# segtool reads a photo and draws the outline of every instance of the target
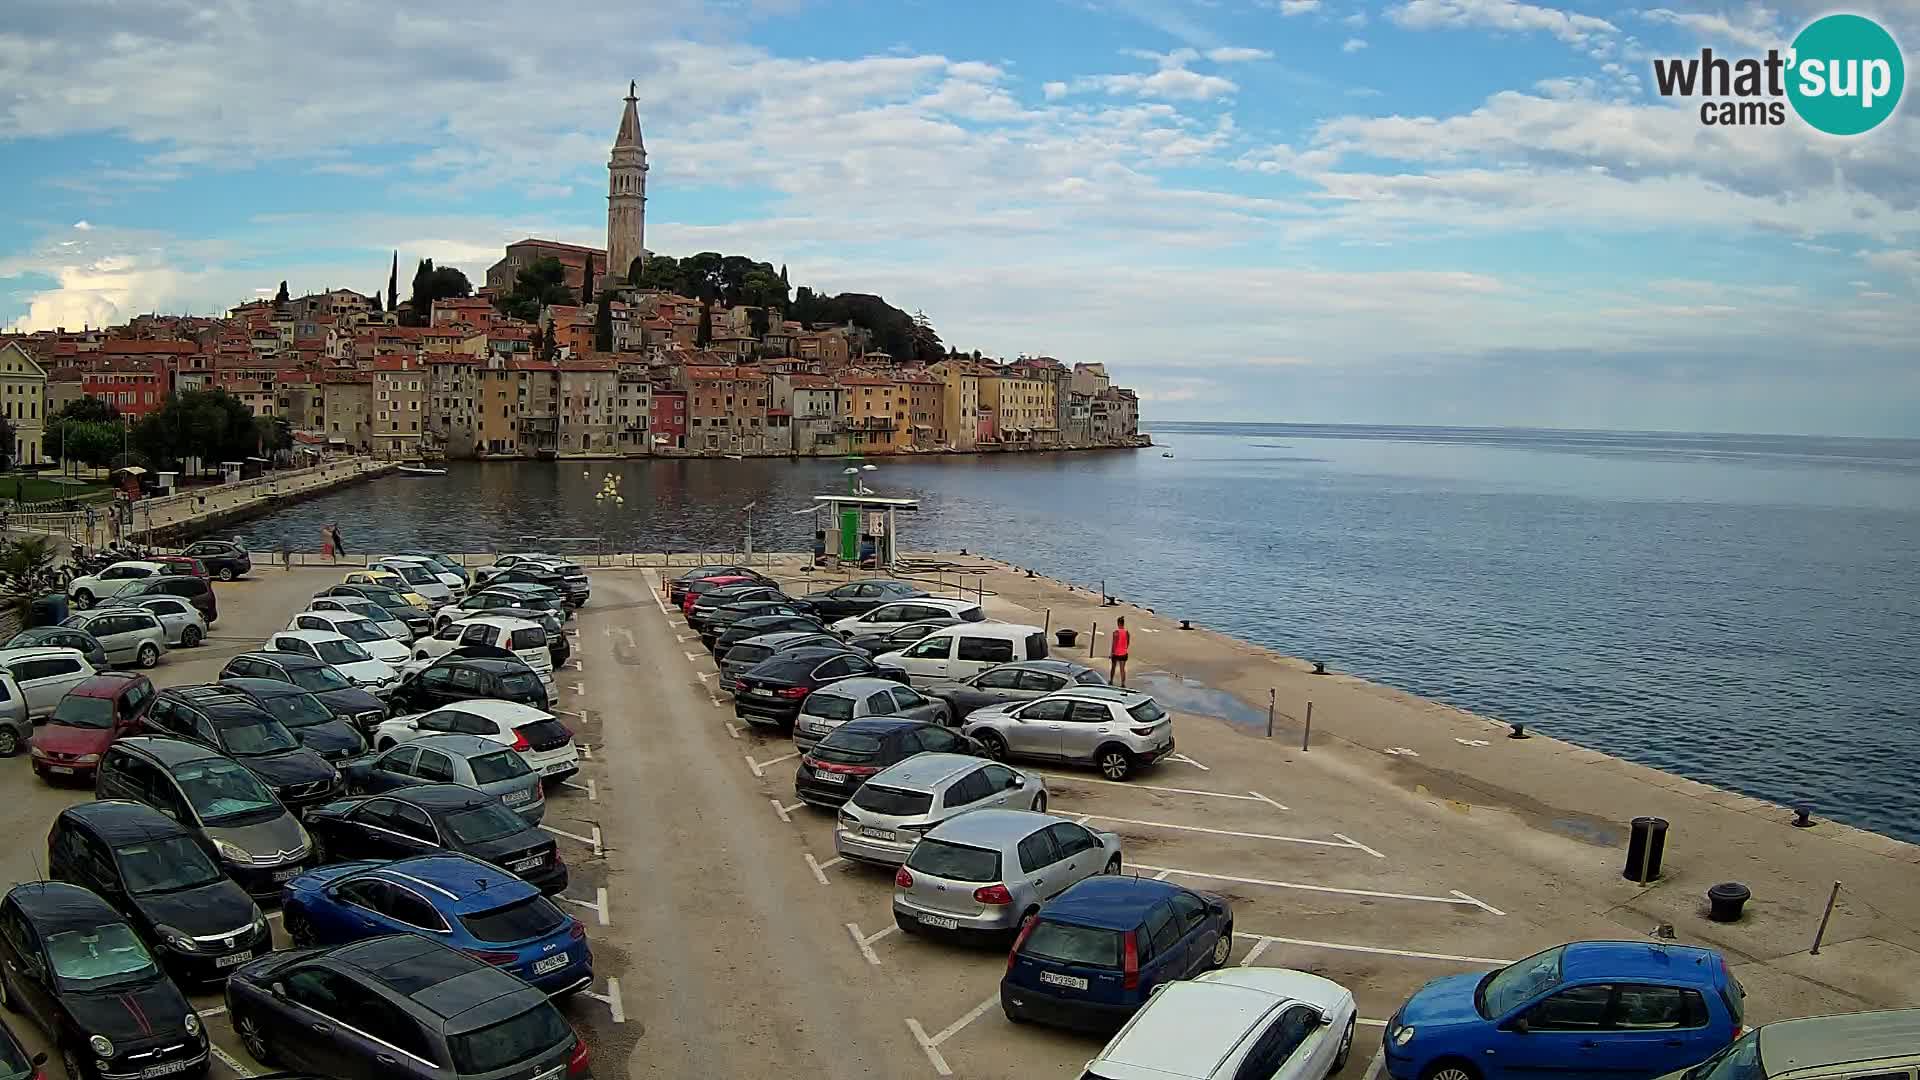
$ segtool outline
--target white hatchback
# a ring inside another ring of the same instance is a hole
[[[1352,993],[1335,982],[1307,973],[1279,968],[1239,966],[1217,970],[1155,987],[1147,1002],[1086,1067],[1086,1075],[1121,1080],[1322,1080],[1343,1068],[1351,1054],[1357,1011]]]
[[[411,643],[414,636],[404,621],[394,618],[390,612],[371,601],[360,597],[321,595],[313,598],[308,604],[308,611],[336,611],[354,614],[370,620],[390,637],[403,643]]]
[[[968,623],[985,622],[987,618],[981,606],[973,600],[927,596],[883,603],[860,615],[842,619],[831,624],[830,629],[846,637],[886,633],[912,623],[932,619],[955,618]]]
[[[262,646],[265,650],[291,652],[318,659],[331,666],[354,683],[380,696],[389,695],[399,683],[399,673],[390,665],[374,658],[358,644],[340,633],[305,629],[281,631],[270,636]]]
[[[407,643],[396,640],[376,623],[359,615],[340,611],[308,610],[296,614],[289,622],[287,630],[311,630],[339,634],[358,644],[373,658],[396,668],[405,663],[411,654]]]
[[[551,713],[513,702],[490,699],[470,699],[426,713],[393,718],[378,724],[371,739],[376,750],[382,751],[425,735],[449,732],[472,734],[511,748],[520,754],[530,769],[547,780],[560,780],[579,771],[579,756],[571,731]]]
[[[479,647],[508,651],[533,670],[551,688],[554,678],[554,669],[546,630],[533,621],[504,616],[475,616],[451,623],[428,637],[423,637],[413,643],[408,670],[417,669],[457,649]]]

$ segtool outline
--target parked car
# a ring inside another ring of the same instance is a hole
[[[313,658],[329,665],[356,684],[366,688],[377,696],[391,695],[400,682],[399,672],[392,666],[375,658],[357,643],[337,632],[310,630],[292,630],[273,633],[261,646],[265,651],[288,652]]]
[[[131,601],[133,605],[153,613],[160,623],[168,645],[189,648],[197,647],[207,636],[208,626],[202,613],[186,599],[174,596],[141,596]]]
[[[779,589],[751,584],[744,584],[713,589],[698,597],[686,613],[687,624],[705,637],[719,611],[732,605],[758,601],[766,601],[785,605],[787,610],[767,612],[777,614],[803,614]]]
[[[1017,623],[987,622],[983,623],[963,623],[930,633],[914,644],[898,652],[884,654],[876,660],[905,670],[916,684],[934,680],[962,679],[983,673],[993,667],[1018,660],[1044,660],[1049,656],[1045,632],[1041,627]]]
[[[915,846],[896,875],[892,905],[896,923],[907,934],[933,930],[972,934],[1010,935],[1041,909],[1041,905],[1085,878],[1104,873],[1117,876],[1122,865],[1121,842],[1117,834],[1093,831],[1059,817],[1022,810],[980,810],[947,819],[928,832]]]
[[[223,581],[231,581],[250,572],[252,565],[249,553],[242,545],[232,541],[200,541],[185,547],[183,554],[199,560],[213,576]]]
[[[845,639],[848,645],[873,655],[905,649],[934,631],[945,627],[959,624],[960,620],[954,615],[907,624],[891,631],[859,633]]]
[[[393,593],[402,603],[428,611],[436,610],[438,605],[433,604],[428,598],[417,592],[398,574],[388,570],[368,569],[348,572],[343,578],[341,584],[352,585],[377,586]]]
[[[824,620],[836,620],[860,615],[883,603],[924,596],[924,590],[905,582],[877,578],[846,583],[832,588],[806,594],[796,600]]]
[[[465,618],[480,617],[494,617],[523,620],[539,626],[546,633],[549,662],[555,669],[567,662],[571,654],[571,642],[560,617],[550,612],[510,605],[506,606],[484,607],[472,610],[462,609]]]
[[[394,746],[376,757],[363,757],[342,768],[348,790],[354,794],[373,794],[426,783],[456,783],[489,793],[534,825],[544,817],[545,793],[539,774],[531,769],[520,754],[489,739],[467,734],[434,733]]]
[[[1750,1030],[1697,1067],[1668,1074],[1663,1080],[1903,1080],[1920,1062],[1920,1010],[1908,1009],[1815,1016],[1777,1021]]]
[[[443,629],[453,622],[487,613],[490,609],[509,608],[552,619],[562,627],[572,613],[562,596],[550,590],[535,587],[526,589],[502,586],[497,588],[479,588],[438,612],[433,623],[435,629]],[[560,632],[550,629],[550,633]]]
[[[552,837],[503,805],[494,795],[459,784],[439,783],[399,788],[377,795],[349,797],[316,808],[307,821],[321,852],[321,862],[403,858],[446,850],[463,853],[517,875],[550,895],[563,890],[569,874]]]
[[[343,636],[356,644],[373,658],[397,669],[412,656],[408,643],[394,638],[373,621],[358,615],[337,611],[307,610],[294,615],[286,628],[290,631],[310,630]]]
[[[852,797],[868,778],[901,761],[923,752],[969,754],[977,752],[977,746],[947,727],[899,718],[867,718],[842,725],[802,756],[796,770],[795,794],[809,804],[836,809]]]
[[[47,1062],[49,1055],[43,1051],[29,1054],[10,1028],[4,1022],[0,1022],[0,1076],[10,1080],[44,1080],[45,1074],[41,1067]]]
[[[525,577],[506,576],[507,571],[517,569],[531,570],[543,575],[557,575],[557,582],[543,576],[538,579],[541,583],[554,584],[574,606],[583,606],[590,597],[591,586],[590,579],[584,568],[564,556],[546,553],[510,553],[499,555],[493,564],[475,570],[475,581],[486,584],[533,580]]]
[[[22,746],[27,746],[34,738],[33,724],[28,712],[28,706],[24,694],[10,675],[0,672],[0,757],[11,757],[18,753]],[[36,772],[40,768],[36,762]]]
[[[757,576],[741,574],[709,577],[689,580],[679,592],[678,604],[683,615],[689,614],[693,606],[703,597],[718,590],[731,587],[764,587],[778,592],[778,585],[760,581]]]
[[[314,695],[339,719],[349,722],[364,735],[389,715],[384,702],[373,694],[360,688],[330,665],[316,658],[288,652],[256,651],[238,654],[222,668],[217,677],[223,681],[231,679],[265,679],[290,683]]]
[[[944,700],[951,708],[955,717],[964,718],[982,708],[1011,705],[1033,700],[1071,687],[1108,685],[1106,677],[1097,670],[1074,661],[1049,659],[1002,664],[963,679],[927,679],[914,682],[924,694]]]
[[[485,615],[476,615],[444,625],[432,635],[414,642],[409,660],[432,661],[459,649],[476,650],[492,650],[499,655],[511,655],[529,667],[551,688],[554,668],[546,630],[538,624],[527,620]]]
[[[794,745],[804,751],[816,745],[834,729],[854,719],[870,717],[897,717],[946,726],[952,725],[949,708],[942,702],[924,697],[914,690],[891,680],[861,677],[843,680],[820,687],[805,698],[795,719],[792,734]]]
[[[6,642],[0,649],[9,650],[37,647],[51,647],[71,649],[81,652],[93,668],[104,671],[110,666],[104,649],[99,642],[83,630],[54,625],[24,629]]]
[[[1001,983],[1001,1005],[1009,1019],[1097,1031],[1110,1030],[1121,1024],[1165,985],[1225,966],[1232,950],[1233,915],[1226,899],[1153,879],[1108,875],[1081,878],[1038,911],[1036,917],[1021,928]],[[1073,830],[1050,830],[1025,842],[1037,848],[1016,853],[1023,866],[1071,857],[1065,849],[1086,840]],[[1347,1044],[1351,1042],[1352,999],[1349,994],[1338,1009]]]
[[[379,606],[395,620],[402,622],[415,637],[430,632],[434,625],[433,615],[424,607],[413,605],[392,589],[370,584],[338,584],[316,593],[316,599],[327,596],[359,598],[369,601]]]
[[[694,588],[696,582],[718,578],[745,580],[772,587],[778,587],[779,582],[749,568],[735,565],[714,565],[693,568],[682,573],[669,582],[669,603],[678,606],[682,604],[686,593]]]
[[[1159,762],[1174,751],[1172,719],[1148,693],[1109,686],[1077,686],[1029,702],[988,707],[974,711],[963,721],[962,730],[981,744],[988,755],[1000,759],[1023,758],[1093,764],[1107,780],[1124,781],[1140,769]]]
[[[452,572],[434,559],[416,555],[396,554],[376,559],[372,565],[377,568],[393,568],[399,573],[398,567],[408,565],[420,567],[433,576],[433,580],[453,594],[463,592],[466,586],[466,576]],[[417,580],[414,575],[401,573],[411,584]]]
[[[830,624],[830,629],[846,638],[891,632],[912,623],[950,617],[966,623],[986,622],[986,616],[979,604],[971,600],[937,597],[921,597],[910,600],[883,603],[860,615],[841,619]]]
[[[156,614],[143,608],[122,606],[111,606],[75,613],[61,625],[88,633],[98,641],[106,652],[109,662],[115,664],[132,664],[148,669],[155,667],[166,653],[167,634]]]
[[[142,721],[143,730],[159,736],[193,742],[229,756],[260,776],[286,808],[297,813],[335,796],[343,787],[338,770],[313,750],[305,748],[294,735],[269,712],[245,694],[219,684],[162,689],[146,711]]]
[[[50,715],[66,693],[95,674],[95,669],[80,651],[72,648],[42,647],[0,649],[0,666],[10,674],[26,702],[29,716],[34,719]]]
[[[280,952],[241,967],[228,982],[226,1004],[241,1042],[257,1061],[322,1075],[440,1080],[453,1077],[587,1080],[590,1076],[588,1047],[544,992],[491,964],[422,935],[388,935],[330,948]]]
[[[575,598],[585,595],[578,590],[578,584],[569,589],[567,577],[557,569],[535,563],[524,563],[501,571],[488,579],[486,587],[493,590],[506,585],[528,585],[550,589],[562,596],[569,607],[578,607],[581,601]]]
[[[740,622],[761,617],[805,617],[804,610],[794,603],[784,600],[752,600],[727,604],[714,610],[701,631],[701,643],[711,652],[717,653],[719,638]]]
[[[0,999],[10,1011],[24,1011],[39,1024],[60,1057],[67,1076],[76,1080],[145,1075],[148,1069],[166,1068],[166,1075],[203,1076],[207,1068],[208,1044],[199,1018],[177,986],[155,962],[132,927],[100,897],[78,885],[38,880],[13,887],[0,902]]]
[[[432,564],[440,571],[453,576],[458,579],[463,589],[471,580],[471,574],[460,562],[442,553],[416,549],[407,549],[396,554],[421,558]]]
[[[777,654],[801,648],[823,648],[838,652],[850,652],[836,636],[824,632],[801,630],[784,630],[764,633],[740,640],[718,654],[719,686],[731,695],[736,681],[750,669]],[[729,634],[740,630],[737,625]]]
[[[335,714],[320,697],[292,683],[263,678],[225,678],[218,683],[221,688],[243,695],[278,720],[303,746],[337,767],[366,753],[367,743],[352,721]]]
[[[835,645],[843,644],[836,635],[831,635],[819,620],[810,615],[764,614],[749,614],[733,621],[715,637],[710,649],[715,658],[724,657],[732,646],[753,637],[787,631],[804,631],[830,637]]]
[[[96,574],[75,577],[67,586],[67,595],[76,608],[90,608],[101,600],[114,598],[137,582],[167,572],[167,568],[162,564],[148,561],[123,561],[107,567]]]
[[[1193,979],[1164,984],[1085,1068],[1093,1076],[1149,1075],[1158,1080],[1321,1080],[1343,1070],[1351,1055],[1356,1016],[1352,994],[1339,984],[1312,974],[1280,968],[1238,967],[1204,973]],[[1062,937],[1058,951],[1084,953],[1077,941]]]
[[[417,671],[407,673],[391,696],[393,712],[423,712],[458,702],[487,698],[519,703],[544,711],[550,706],[549,693],[537,673],[518,659],[470,657],[450,654]]]
[[[511,701],[476,698],[457,702],[423,714],[397,717],[382,724],[374,736],[375,745],[381,749],[440,732],[453,732],[477,736],[522,755],[530,769],[546,779],[557,781],[572,775],[579,770],[579,758],[572,732],[551,713]]]
[[[191,556],[168,554],[158,554],[150,557],[149,561],[159,563],[166,567],[168,573],[195,577],[205,579],[210,576],[204,563],[199,559]]]
[[[372,601],[356,596],[342,596],[320,595],[308,601],[307,610],[317,612],[336,612],[353,615],[370,621],[389,637],[404,644],[410,644],[414,639],[413,632],[406,622]]]
[[[795,649],[779,653],[756,665],[738,678],[734,684],[736,716],[750,724],[791,729],[803,701],[812,691],[835,681],[860,676],[888,678],[905,685],[906,677],[895,669],[883,669],[864,656],[843,649],[823,648]]]
[[[339,945],[375,936],[398,933],[430,937],[513,974],[553,997],[565,997],[592,982],[592,958],[584,924],[563,912],[534,887],[483,862],[459,854],[443,853],[383,863],[343,863],[314,870],[289,883],[284,892],[283,923],[296,948]]]
[[[118,738],[138,733],[145,712],[157,692],[145,675],[103,671],[74,686],[60,701],[42,728],[33,735],[31,756],[34,772],[43,779],[61,778],[91,782],[105,749]]]
[[[1491,972],[1454,975],[1430,981],[1414,993],[1387,1022],[1384,1041],[1386,1070],[1394,1080],[1505,1080],[1561,1071],[1642,1080],[1703,1062],[1731,1042],[1742,1026],[1744,991],[1717,951],[1650,941],[1586,941],[1557,946]]]
[[[193,831],[204,849],[211,852],[226,873],[257,899],[274,898],[280,886],[313,861],[310,836],[255,772],[206,746],[181,740],[140,736],[118,739],[103,754],[95,784],[95,799],[128,799],[148,805]]]
[[[234,967],[273,947],[266,918],[252,898],[222,872],[186,827],[142,803],[109,799],[72,805],[56,816],[48,838],[48,877],[90,890],[124,915],[170,975],[186,984],[223,981]]]
[[[840,811],[834,837],[837,853],[851,860],[888,865],[902,864],[922,835],[945,820],[968,811],[995,808],[1046,811],[1048,795],[1043,777],[969,755],[921,752],[883,769],[861,785]]]
[[[371,569],[385,571],[398,577],[405,585],[407,590],[426,598],[429,609],[436,609],[452,601],[454,592],[439,576],[437,571],[422,563],[405,559],[394,558],[380,560],[371,564]]]
[[[186,600],[199,611],[210,627],[218,622],[218,607],[213,585],[207,579],[177,574],[164,574],[135,582],[118,594],[117,601],[134,601],[141,598],[156,596],[173,596]]]

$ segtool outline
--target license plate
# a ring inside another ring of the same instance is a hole
[[[271,880],[275,882],[285,882],[290,880],[297,876],[301,873],[301,869],[297,866],[275,871],[271,876]]]
[[[845,777],[841,774],[830,772],[821,771],[815,773],[815,778],[819,781],[832,784],[839,784],[844,783]]]
[[[217,968],[225,968],[237,966],[251,960],[254,954],[251,950],[244,950],[228,956],[216,958],[213,965]]]
[[[523,871],[537,868],[544,863],[544,857],[534,857],[509,864],[509,869],[516,871]]]
[[[921,924],[935,928],[953,930],[958,928],[959,924],[957,919],[946,917],[924,914],[920,914],[916,917]]]
[[[570,955],[564,953],[536,961],[532,967],[532,972],[537,975],[549,973],[567,967],[571,961]]]
[[[751,688],[749,692],[755,695],[765,697],[773,697],[774,693],[772,690],[763,688]]]
[[[571,766],[571,763],[563,761],[544,766],[542,770],[543,775],[549,775],[565,771]]]
[[[863,835],[875,839],[890,842],[896,840],[896,833],[892,830],[880,829],[868,827],[862,829]]]
[[[141,1071],[138,1075],[143,1078],[150,1078],[167,1076],[177,1074],[185,1071],[192,1066],[193,1062],[189,1059],[182,1060],[149,1067]]]
[[[74,769],[67,766],[49,766],[47,770],[49,773],[63,775],[74,775]]]
[[[1052,972],[1042,971],[1038,978],[1041,983],[1077,990],[1086,990],[1089,984],[1086,978],[1063,975]]]
[[[508,805],[523,803],[529,799],[531,793],[527,791],[508,792],[502,800]]]

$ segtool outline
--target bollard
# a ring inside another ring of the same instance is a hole
[[[1735,882],[1724,882],[1711,887],[1707,894],[1710,906],[1708,918],[1712,921],[1725,923],[1739,921],[1745,903],[1750,899],[1751,892],[1745,885]]]
[[[1812,946],[1810,950],[1810,955],[1819,955],[1820,946],[1829,922],[1831,914],[1836,902],[1841,883],[1836,881],[1833,885]]]
[[[1051,629],[1051,610],[1050,607],[1045,610],[1045,617],[1043,627],[1043,638]]]
[[[1181,619],[1180,630],[1192,630],[1190,620],[1186,619]]]
[[[1815,823],[1811,820],[1812,806],[1804,803],[1794,806],[1795,818],[1791,824],[1797,828],[1811,828]]]
[[[1270,687],[1269,694],[1269,706],[1267,720],[1266,737],[1270,739],[1273,737],[1275,710],[1275,690]]]
[[[1097,621],[1092,624],[1092,629],[1090,630],[1088,654],[1089,658],[1094,658],[1097,639],[1097,634],[1098,626]]]
[[[1303,730],[1301,749],[1304,753],[1310,749],[1309,743],[1310,739],[1313,715],[1313,702],[1309,700],[1306,707],[1305,724]]]
[[[1511,724],[1511,729],[1507,738],[1517,740],[1532,738],[1526,733],[1524,723],[1515,722]]]
[[[1323,675],[1328,673],[1324,662],[1316,661],[1313,664],[1313,669],[1311,673],[1315,675]]]
[[[1659,879],[1669,823],[1664,819],[1653,817],[1637,817],[1631,820],[1629,845],[1623,877],[1644,885]]]

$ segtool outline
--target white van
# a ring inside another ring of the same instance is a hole
[[[1025,624],[982,622],[960,624],[936,630],[906,649],[877,656],[874,662],[878,665],[899,667],[907,672],[912,682],[919,683],[935,679],[956,680],[967,678],[1001,664],[1015,661],[1047,659],[1048,655],[1046,633],[1041,627]]]
[[[546,632],[539,624],[524,619],[502,616],[478,616],[450,623],[431,636],[418,639],[412,645],[411,669],[420,669],[457,649],[469,647],[485,647],[507,651],[531,668],[550,689],[553,683],[554,670]]]

